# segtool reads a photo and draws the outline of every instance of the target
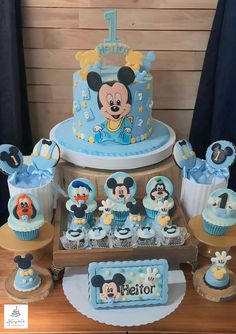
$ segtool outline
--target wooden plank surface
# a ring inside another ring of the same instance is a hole
[[[27,68],[39,68],[72,69],[77,70],[79,67],[79,63],[76,61],[75,56],[77,50],[49,49],[25,49],[25,63]],[[201,70],[205,53],[200,51],[155,51],[156,57],[153,63],[152,68],[154,70],[180,70],[184,71],[193,70]],[[113,64],[119,66],[120,66],[124,63],[124,59],[117,58],[113,57]]]
[[[193,288],[192,277],[190,266],[184,264],[183,268],[186,280],[186,294],[180,306],[171,314],[165,318],[151,324],[130,328],[109,326],[92,320],[76,311],[68,301],[64,295],[61,281],[56,282],[54,289],[45,300],[29,305],[29,329],[25,329],[20,333],[71,333],[75,334],[90,333],[127,333],[154,333],[163,333],[182,334],[197,333],[212,334],[235,333],[235,317],[236,299],[223,303],[214,303],[206,300],[199,296]],[[2,315],[2,320],[0,323],[0,333],[8,333],[13,331],[3,328],[3,312],[4,304],[10,304],[14,302],[8,298],[4,290],[5,280],[9,272],[15,267],[12,254],[1,249],[0,254],[0,312]],[[50,267],[52,261],[50,248],[48,254],[41,259],[38,265]],[[208,258],[199,257],[199,268],[210,263]],[[236,273],[236,260],[231,260],[228,264],[229,268]],[[236,259],[236,248],[230,250],[230,254]],[[19,332],[19,330],[14,330],[14,332]]]
[[[79,7],[92,8],[110,8],[112,5],[112,8],[167,8],[177,8],[181,9],[188,8],[203,9],[201,8],[210,9],[215,9],[217,4],[217,0],[112,0],[112,2],[109,0],[22,0],[22,6],[27,7],[71,7],[75,8]]]
[[[123,42],[127,44],[132,48],[143,50],[168,50],[177,51],[181,50],[190,51],[205,51],[209,36],[209,31],[151,31],[143,30],[139,31],[129,30],[119,30],[119,37]],[[49,29],[45,28],[24,28],[23,30],[24,48],[63,49],[93,49],[99,42],[104,40],[107,36],[107,30],[74,29],[59,29],[53,28]]]
[[[162,10],[148,9],[117,9],[117,30],[128,30],[210,30],[215,11],[216,10],[195,10],[186,10],[166,9]],[[107,23],[104,19],[103,15],[104,9],[100,9],[94,8],[93,10],[89,9],[69,8],[25,8],[23,12],[23,27],[63,28],[97,29],[103,29],[107,30]]]

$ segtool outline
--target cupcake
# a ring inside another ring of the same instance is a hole
[[[150,226],[142,226],[138,228],[137,233],[137,246],[147,247],[150,246],[154,246],[155,244],[155,233],[154,229]]]
[[[208,234],[215,235],[225,235],[228,231],[230,227],[236,224],[236,193],[230,189],[222,188],[223,189],[218,189],[211,193],[208,202],[207,207],[203,210],[202,214],[203,218],[203,225],[204,229]]]
[[[37,272],[36,271],[31,265],[31,261],[33,258],[32,254],[27,254],[25,257],[17,256],[14,258],[14,262],[18,263],[18,267],[14,280],[14,287],[17,291],[24,292],[29,292],[35,290],[39,287],[41,283],[41,279]]]
[[[85,233],[83,228],[79,228],[79,227],[76,229],[68,229],[65,235],[66,239],[66,246],[65,248],[71,249],[75,249],[84,248],[85,246]]]
[[[109,247],[109,244],[108,231],[101,226],[95,226],[91,228],[90,229],[88,233],[89,242],[92,248],[104,248]]]
[[[156,176],[149,180],[146,187],[146,195],[143,200],[143,204],[147,214],[148,218],[155,219],[159,215],[167,214],[174,206],[174,200],[172,199],[173,191],[173,185],[171,181],[167,177],[161,176]]]
[[[116,247],[131,247],[133,243],[133,232],[132,228],[127,226],[122,226],[124,227],[119,227],[115,229],[113,239],[113,246]]]
[[[71,206],[73,205],[82,206],[80,205],[85,204],[87,205],[86,214],[86,218],[89,224],[92,225],[93,223],[93,216],[95,211],[97,207],[97,203],[95,200],[96,192],[96,188],[94,184],[90,181],[87,179],[83,178],[79,178],[74,180],[69,184],[68,189],[68,193],[69,199],[66,204],[66,207],[69,212],[72,219],[74,215],[72,209],[71,211]]]
[[[40,206],[37,200],[33,195],[29,194],[19,194],[21,195],[16,195],[9,199],[8,208],[10,214],[8,220],[8,225],[13,231],[17,238],[21,240],[31,240],[39,238],[40,229],[44,223],[44,218],[40,211]]]
[[[129,202],[135,202],[134,197],[136,193],[136,183],[134,179],[126,173],[122,172],[116,172],[109,177],[106,181],[104,186],[104,190],[107,196],[113,204],[113,210],[114,218],[117,224],[117,225],[121,225],[125,221],[129,214],[129,210],[126,205]]]

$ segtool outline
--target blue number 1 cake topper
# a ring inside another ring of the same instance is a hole
[[[104,43],[118,43],[122,41],[118,39],[117,38],[116,34],[117,22],[117,12],[116,10],[112,10],[110,11],[106,11],[104,14],[104,16],[105,20],[109,22],[109,37],[105,39],[104,38]]]

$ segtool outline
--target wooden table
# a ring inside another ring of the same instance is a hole
[[[37,333],[116,333],[200,333],[236,333],[236,318],[235,314],[236,308],[236,299],[225,303],[214,303],[203,299],[197,294],[193,288],[191,269],[189,265],[184,265],[182,268],[185,274],[187,283],[187,289],[185,297],[182,303],[175,312],[160,321],[144,326],[127,328],[110,326],[91,320],[77,312],[67,300],[63,292],[61,281],[55,282],[55,287],[51,294],[43,301],[29,304],[29,330],[4,330],[3,325],[3,308],[4,304],[15,304],[12,300],[8,298],[4,290],[5,279],[9,272],[14,268],[14,264],[12,260],[12,254],[5,250],[0,249],[0,333],[24,332]],[[50,267],[52,259],[51,253],[52,248],[48,246],[47,253],[37,264]],[[234,258],[229,262],[229,266],[232,271],[236,272],[236,248],[232,248],[230,253]],[[209,259],[200,257],[199,262],[200,266],[208,263]]]

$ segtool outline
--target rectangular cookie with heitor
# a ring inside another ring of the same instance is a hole
[[[89,264],[88,273],[89,283],[89,296],[91,305],[96,309],[143,306],[159,305],[166,304],[168,299],[168,262],[164,259],[154,260],[125,261],[95,262]]]

